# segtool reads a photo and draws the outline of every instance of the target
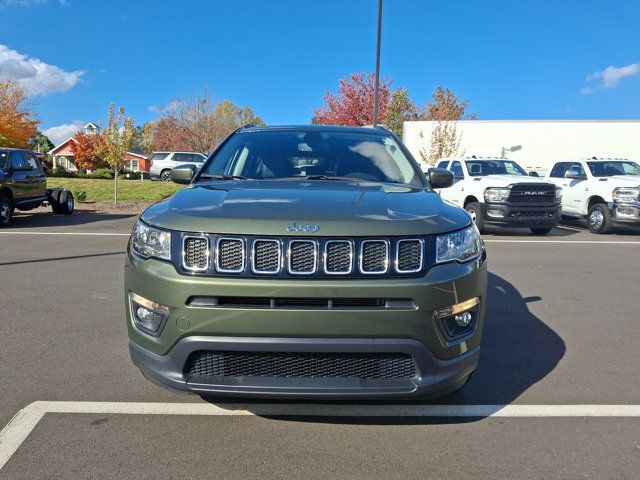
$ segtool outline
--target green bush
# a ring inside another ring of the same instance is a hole
[[[63,166],[58,166],[58,167],[52,170],[50,174],[50,176],[54,177],[65,178],[71,178],[75,176],[72,173],[67,171]]]
[[[113,179],[114,175],[113,171],[107,168],[100,168],[95,170],[91,172],[90,178],[105,179]]]
[[[86,201],[87,196],[87,192],[84,190],[74,190],[73,193],[75,200],[79,202],[83,202]]]

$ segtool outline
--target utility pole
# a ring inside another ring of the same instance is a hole
[[[374,94],[374,101],[373,124],[374,128],[378,123],[379,105],[379,85],[380,63],[380,55],[381,35],[382,13],[382,0],[378,0],[378,12],[377,35],[376,63],[375,73]]]

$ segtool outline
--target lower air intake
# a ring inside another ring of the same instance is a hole
[[[185,373],[193,377],[267,377],[290,378],[348,378],[371,379],[403,379],[416,377],[416,367],[411,357],[407,354],[395,353],[313,353],[291,352],[244,352],[222,351],[198,351],[191,355],[186,363]]]

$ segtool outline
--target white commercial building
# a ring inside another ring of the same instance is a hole
[[[503,156],[515,160],[526,169],[546,172],[556,161],[588,157],[618,157],[630,159],[640,163],[640,120],[468,120],[455,122],[460,141],[460,154],[466,156]],[[431,133],[436,122],[428,121],[408,121],[404,123],[403,141],[418,161],[422,158],[420,151],[428,153],[431,140]]]

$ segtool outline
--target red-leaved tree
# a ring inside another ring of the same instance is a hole
[[[315,110],[312,123],[351,126],[371,125],[373,122],[375,74],[371,73],[367,74],[361,73],[352,73],[339,81],[338,93],[326,92],[324,96],[324,101],[326,105]],[[385,78],[380,80],[379,89],[379,123],[384,123],[390,98],[390,87],[393,80]]]
[[[101,137],[95,134],[86,134],[82,132],[77,132],[73,138],[75,141],[71,143],[71,149],[77,166],[84,169],[91,170],[98,168],[105,167],[106,163],[100,158],[99,151],[99,144]]]

